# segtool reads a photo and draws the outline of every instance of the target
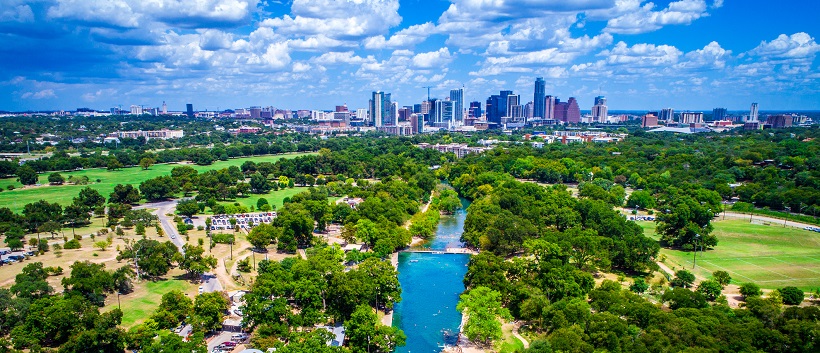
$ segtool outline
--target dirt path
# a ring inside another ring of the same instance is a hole
[[[520,340],[522,343],[525,349],[529,348],[529,342],[523,337],[519,334],[518,330],[520,326],[520,324],[516,323],[517,324],[513,324],[512,332],[513,336]]]

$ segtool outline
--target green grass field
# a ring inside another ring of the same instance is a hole
[[[121,308],[123,312],[122,326],[127,328],[142,322],[152,314],[160,304],[162,295],[173,290],[179,290],[188,294],[192,299],[196,292],[196,286],[187,281],[179,280],[164,280],[153,282],[149,281],[140,283],[133,293],[120,296]],[[108,309],[113,309],[117,307],[116,294],[109,296]]]
[[[276,206],[276,210],[282,207],[284,198],[291,197],[297,194],[308,190],[308,187],[295,187],[293,188],[280,189],[276,191],[272,191],[266,194],[254,194],[249,197],[245,198],[240,197],[233,201],[218,202],[221,204],[225,205],[237,203],[250,209],[251,205],[255,208],[259,198],[265,198],[272,205]],[[211,211],[206,209],[206,213]]]
[[[666,264],[671,268],[678,269],[685,268],[704,278],[708,278],[713,271],[722,270],[730,273],[734,283],[754,282],[766,289],[774,289],[789,286],[795,286],[807,291],[820,287],[820,233],[794,228],[786,228],[774,224],[770,225],[752,224],[745,220],[722,220],[712,222],[719,242],[715,249],[697,253],[697,267],[692,271],[694,253],[667,249],[662,249],[660,253],[667,256]],[[639,222],[647,235],[656,239],[654,222]]]
[[[44,173],[39,175],[39,181],[44,186],[24,188],[15,178],[0,179],[0,186],[3,190],[0,194],[0,206],[8,207],[14,212],[21,212],[25,204],[36,202],[42,199],[52,202],[57,202],[63,205],[70,204],[73,200],[85,186],[75,185],[49,186],[47,180],[49,173]],[[172,169],[181,164],[162,164],[153,166],[147,170],[136,167],[127,168],[117,171],[109,171],[103,168],[90,169],[72,172],[61,173],[67,180],[70,175],[87,176],[91,182],[88,186],[94,188],[107,198],[117,184],[132,184],[137,185],[145,180],[165,175],[170,175]],[[294,158],[305,154],[299,154],[274,155],[232,159],[227,161],[218,161],[208,166],[190,165],[198,170],[202,171],[226,168],[232,166],[239,166],[246,161],[263,162],[274,162],[282,158]],[[7,185],[14,185],[15,190],[7,190]],[[99,179],[99,184],[95,181]]]

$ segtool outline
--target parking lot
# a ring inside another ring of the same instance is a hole
[[[806,230],[817,232],[820,232],[820,227],[808,226],[803,228]]]
[[[230,215],[218,215],[211,217],[211,230],[223,230],[232,229],[233,227],[230,221],[232,218],[236,220],[236,224],[241,229],[247,229],[251,228],[251,224],[256,225],[263,223],[270,224],[277,215],[277,212],[264,212],[260,213],[254,213]]]
[[[630,216],[628,219],[632,221],[654,221],[656,217],[652,216]]]
[[[4,265],[22,261],[29,257],[34,255],[34,253],[30,251],[24,251],[20,250],[20,251],[11,252],[9,248],[0,249],[0,264]]]

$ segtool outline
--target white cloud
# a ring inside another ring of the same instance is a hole
[[[80,22],[93,27],[105,27],[134,28],[156,22],[187,28],[205,28],[240,25],[248,19],[251,11],[255,9],[258,0],[204,0],[190,1],[168,0],[56,0],[56,4],[48,8],[47,14],[51,18]]]
[[[218,30],[213,29],[209,29],[204,31],[201,35],[199,44],[202,49],[212,51],[230,48],[232,44],[232,34],[228,33]]]
[[[89,102],[93,102],[97,101],[102,98],[107,98],[112,96],[116,94],[117,90],[108,88],[110,89],[101,89],[94,92],[88,92],[82,95],[82,100]]]
[[[46,90],[42,90],[35,92],[28,92],[24,93],[21,97],[24,99],[47,99],[56,98],[57,96],[54,91],[53,89],[44,89]]]
[[[34,15],[30,6],[26,4],[22,4],[15,6],[10,6],[0,11],[0,22],[4,22],[8,21],[26,23],[34,21]]]
[[[266,51],[262,56],[262,58],[267,66],[273,69],[281,69],[285,67],[290,63],[291,59],[288,46],[286,42],[282,42],[278,43],[274,43],[269,45]]]
[[[260,26],[267,26],[275,28],[279,33],[296,36],[310,36],[320,34],[337,39],[356,39],[385,33],[392,27],[398,25],[401,21],[401,17],[398,13],[399,4],[397,0],[362,0],[348,1],[326,0],[294,0],[291,10],[291,14],[278,18],[267,19],[261,22]]]
[[[702,17],[708,16],[705,0],[681,0],[670,3],[667,8],[659,11],[654,11],[655,3],[649,2],[637,8],[633,8],[637,2],[633,0],[623,1],[622,6],[626,9],[632,8],[632,11],[627,12],[620,16],[615,18],[609,19],[605,31],[610,33],[631,34],[636,34],[649,32],[657,30],[667,25],[687,25]]]
[[[820,47],[811,36],[804,32],[801,32],[790,35],[782,34],[770,42],[763,41],[755,48],[749,52],[749,54],[768,58],[783,59],[789,59],[814,58],[815,54],[820,52]]]
[[[340,64],[359,64],[371,62],[375,62],[375,59],[371,56],[365,58],[355,55],[353,51],[349,51],[345,52],[331,52],[325,53],[320,56],[312,58],[311,62],[324,65]]]
[[[139,17],[133,10],[130,4],[124,0],[57,0],[57,4],[49,8],[47,13],[50,18],[81,22],[95,26],[107,26],[127,28],[136,28],[139,24]]]
[[[414,56],[412,60],[414,66],[418,68],[439,68],[451,62],[453,58],[448,48],[444,47],[436,51],[432,52],[420,53]]]
[[[727,59],[731,59],[731,54],[732,52],[721,47],[719,43],[713,41],[703,48],[686,53],[684,57],[684,61],[677,65],[676,68],[687,69],[707,68],[722,69],[726,67]]]
[[[385,39],[385,36],[375,36],[365,39],[364,44],[364,48],[369,49],[402,48],[410,47],[425,41],[437,28],[430,22],[422,24],[414,25],[397,32],[388,39]]]
[[[604,51],[598,56],[605,56],[608,64],[618,65],[643,66],[662,66],[675,64],[683,53],[674,46],[649,44],[643,43],[634,45],[630,47],[622,41],[617,43],[613,49]]]

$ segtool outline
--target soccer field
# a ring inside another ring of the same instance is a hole
[[[719,242],[715,249],[697,253],[696,268],[693,269],[693,253],[662,248],[661,254],[666,255],[666,265],[676,270],[684,268],[704,278],[708,278],[712,272],[719,270],[727,271],[732,277],[732,283],[753,282],[768,290],[788,286],[795,286],[807,291],[820,287],[820,233],[774,225],[751,224],[746,220],[719,220],[713,223]],[[655,224],[650,222],[639,222],[648,236],[657,239],[655,232]]]

